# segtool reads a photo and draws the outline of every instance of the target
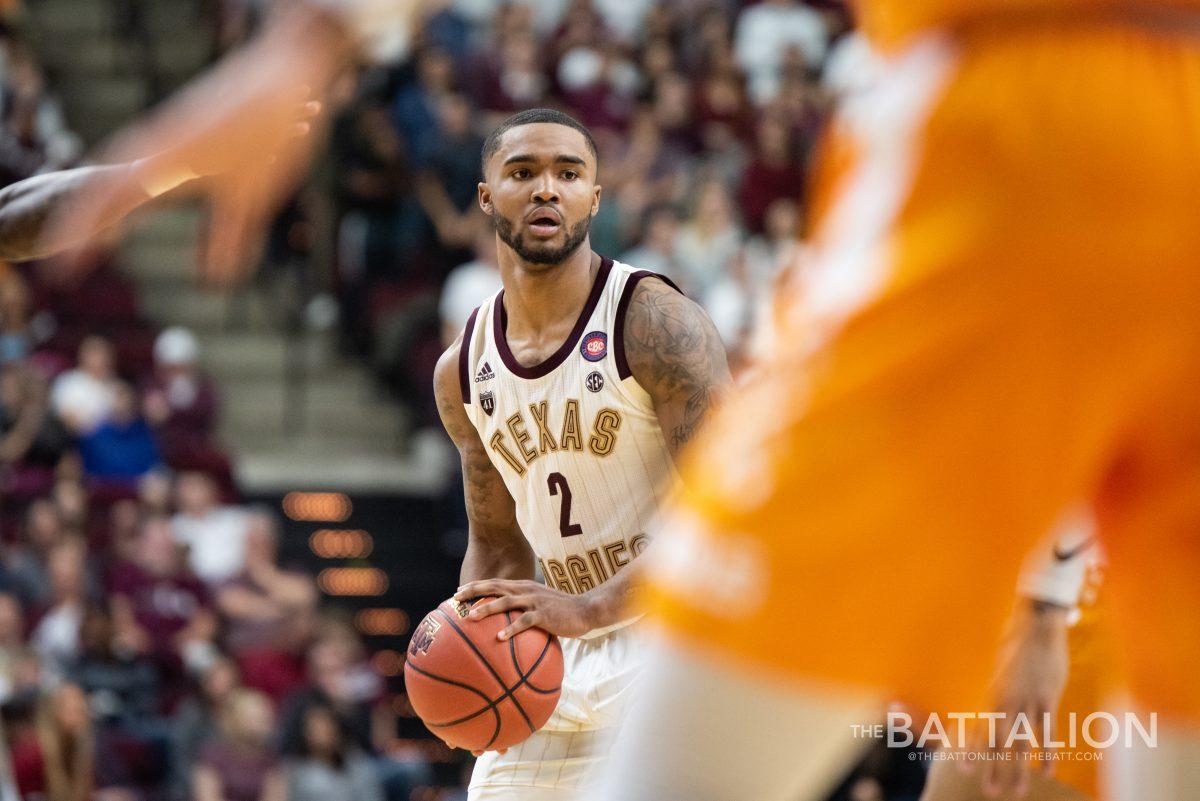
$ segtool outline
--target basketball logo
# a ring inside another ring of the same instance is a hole
[[[415,632],[410,643],[409,649],[409,653],[414,656],[419,653],[423,654],[427,654],[434,641],[435,637],[441,626],[439,622],[431,618],[427,617],[422,622]]]
[[[480,399],[481,407],[488,416],[492,415],[495,409],[495,402],[494,393],[491,391],[485,391],[480,394]]]
[[[597,371],[593,371],[587,376],[585,384],[587,389],[594,393],[600,392],[604,386],[604,379],[601,373]]]
[[[596,362],[601,360],[607,355],[607,337],[606,333],[599,331],[594,331],[589,333],[584,338],[580,350],[583,357],[590,362]]]

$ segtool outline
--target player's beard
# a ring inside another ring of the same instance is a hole
[[[492,219],[499,238],[527,263],[549,265],[558,264],[564,261],[578,249],[589,234],[591,217],[587,216],[568,231],[565,242],[559,247],[553,248],[531,246],[525,240],[523,234],[515,234],[513,222],[498,214],[494,214]]]

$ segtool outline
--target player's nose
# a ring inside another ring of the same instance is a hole
[[[533,190],[532,199],[535,203],[544,204],[558,201],[559,197],[558,191],[552,178],[548,176],[539,180]]]

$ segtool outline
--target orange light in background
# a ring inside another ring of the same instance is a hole
[[[317,556],[328,559],[343,558],[365,558],[373,551],[373,539],[369,533],[361,530],[339,529],[320,529],[312,534],[309,541],[311,551]]]
[[[404,610],[397,608],[369,608],[359,611],[355,617],[356,626],[363,634],[380,636],[401,635],[407,632],[409,627],[409,619]]]
[[[398,675],[403,670],[405,659],[402,654],[394,650],[389,650],[378,651],[371,659],[372,665],[379,674],[386,677],[392,677]]]
[[[378,568],[359,568],[341,567],[339,568],[326,568],[319,573],[317,579],[318,585],[322,591],[330,595],[349,596],[380,596],[388,589],[389,583],[386,573]]]
[[[284,497],[282,504],[285,513],[290,519],[298,521],[314,521],[343,522],[350,516],[353,507],[349,497],[343,493],[301,492],[291,492]]]

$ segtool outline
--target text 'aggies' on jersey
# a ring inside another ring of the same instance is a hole
[[[671,455],[649,395],[633,377],[624,355],[624,317],[637,282],[651,274],[605,259],[571,334],[557,351],[536,367],[521,366],[507,344],[503,290],[482,304],[467,322],[459,355],[459,379],[466,412],[514,500],[520,528],[536,554],[548,584],[573,595],[586,592],[616,574],[649,544],[648,529],[675,476]]]

